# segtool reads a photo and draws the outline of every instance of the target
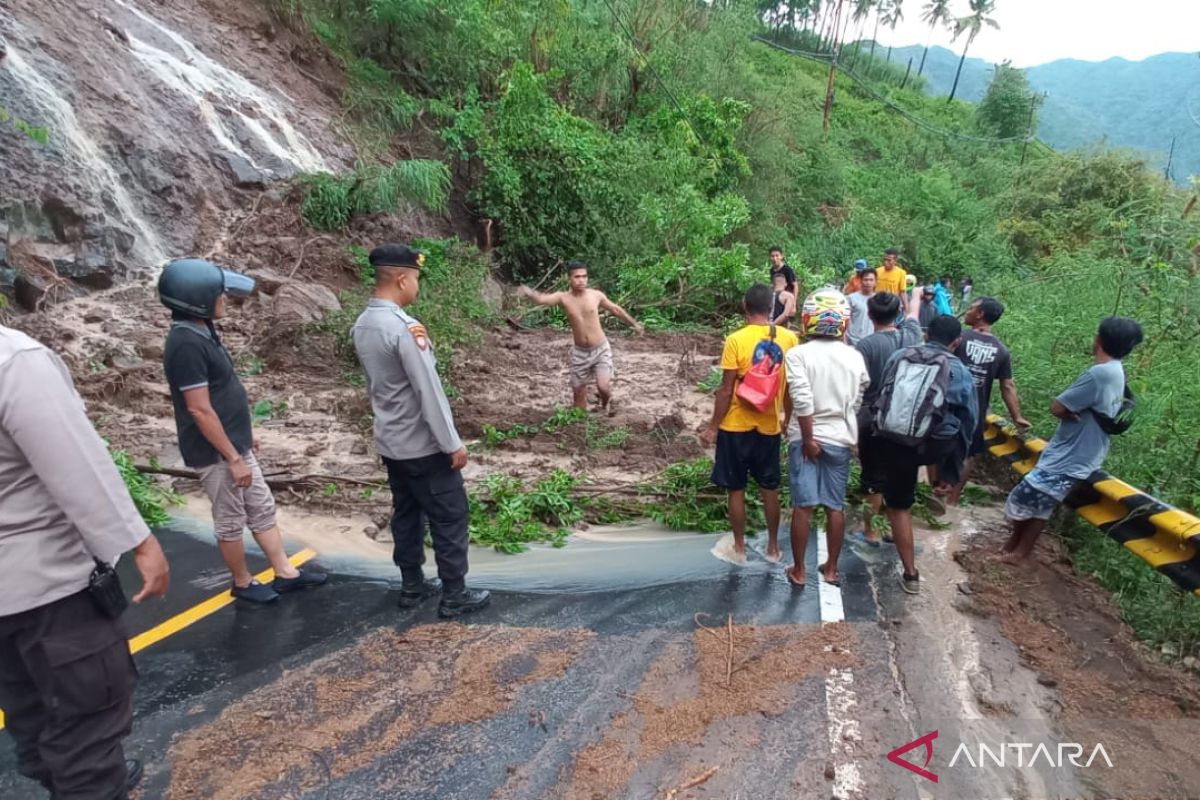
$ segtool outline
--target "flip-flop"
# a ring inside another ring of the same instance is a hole
[[[851,532],[851,539],[856,543],[873,548],[881,548],[881,541],[868,539],[865,535],[865,531],[860,530]]]
[[[785,571],[786,578],[793,588],[801,590],[806,587],[806,583],[796,581],[793,577],[793,571],[794,567],[788,567]]]
[[[818,566],[818,572],[822,580],[830,585],[840,588],[841,583],[839,578],[834,580],[830,580],[825,576],[825,572],[827,564],[824,563]]]

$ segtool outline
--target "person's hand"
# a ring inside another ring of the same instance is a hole
[[[645,328],[643,324],[635,322],[633,327],[635,332],[638,336],[645,334]]]
[[[1014,424],[1020,429],[1024,430],[1028,429],[1032,427],[1032,423],[1023,417],[1018,417],[1014,419]]]
[[[150,533],[133,551],[135,564],[142,577],[143,587],[132,599],[136,604],[148,598],[164,597],[169,587],[169,565],[158,541],[154,535]]]
[[[229,466],[234,485],[239,488],[246,488],[250,487],[253,481],[253,474],[250,468],[240,456],[233,461],[229,462]]]
[[[530,297],[534,294],[533,290],[529,287],[525,285],[522,285],[517,288],[516,292],[519,296],[524,297]]]
[[[711,446],[715,444],[718,436],[718,427],[710,424],[700,434],[701,441],[707,446]]]
[[[814,461],[818,459],[822,451],[820,444],[815,440],[806,440],[803,444],[803,454],[807,460]]]
[[[468,452],[465,447],[461,447],[460,449],[450,454],[451,462],[451,468],[456,471],[462,470],[468,464]]]
[[[252,444],[253,450],[256,454],[260,451],[261,445],[261,441],[258,434],[253,435]]]

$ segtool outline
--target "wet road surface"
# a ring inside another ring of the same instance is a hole
[[[329,585],[261,607],[233,603],[139,651],[134,730],[125,751],[147,764],[142,798],[541,798],[652,797],[716,766],[704,787],[706,797],[918,797],[915,781],[881,756],[917,731],[897,671],[895,645],[883,608],[903,610],[905,601],[894,579],[894,550],[842,553],[840,590],[817,579],[818,536],[809,541],[807,589],[793,591],[779,567],[752,552],[748,566],[730,565],[709,553],[718,537],[630,529],[579,537],[564,549],[542,548],[518,556],[473,552],[471,583],[494,590],[492,607],[463,620],[468,627],[439,626],[434,602],[412,612],[396,608],[396,569],[383,560],[323,553],[310,562],[330,571]],[[225,590],[228,579],[203,525],[184,521],[159,535],[173,567],[170,598],[132,607],[124,619],[131,634],[143,633]],[[24,800],[46,795],[15,773],[10,739],[0,734],[0,797]],[[739,664],[736,678],[721,675],[727,614],[737,629],[726,669]],[[127,590],[138,584],[129,559],[119,565]],[[771,662],[781,647],[790,648],[789,661]],[[261,556],[251,555],[251,570],[266,568]],[[845,619],[837,635],[826,624]]]

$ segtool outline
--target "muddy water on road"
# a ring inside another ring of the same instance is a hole
[[[727,575],[731,567],[712,552],[729,536],[677,532],[647,520],[624,525],[594,526],[587,531],[572,533],[565,548],[536,543],[519,556],[500,553],[491,548],[473,547],[470,554],[470,583],[491,589],[526,592],[610,592],[700,580]],[[281,507],[278,511],[280,526],[287,540],[318,551],[322,563],[340,572],[374,580],[397,581],[400,575],[392,562],[392,544],[370,540],[362,532],[372,521],[364,515],[334,518]],[[171,528],[202,539],[212,539],[207,500],[191,497]],[[751,539],[746,562],[738,571],[748,573],[764,573],[781,570],[755,549],[760,543]],[[433,551],[427,551],[427,573],[434,569]]]

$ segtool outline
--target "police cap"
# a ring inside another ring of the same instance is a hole
[[[404,267],[418,269],[422,267],[424,260],[424,253],[405,244],[399,243],[385,243],[373,249],[369,255],[369,263],[374,267]]]

